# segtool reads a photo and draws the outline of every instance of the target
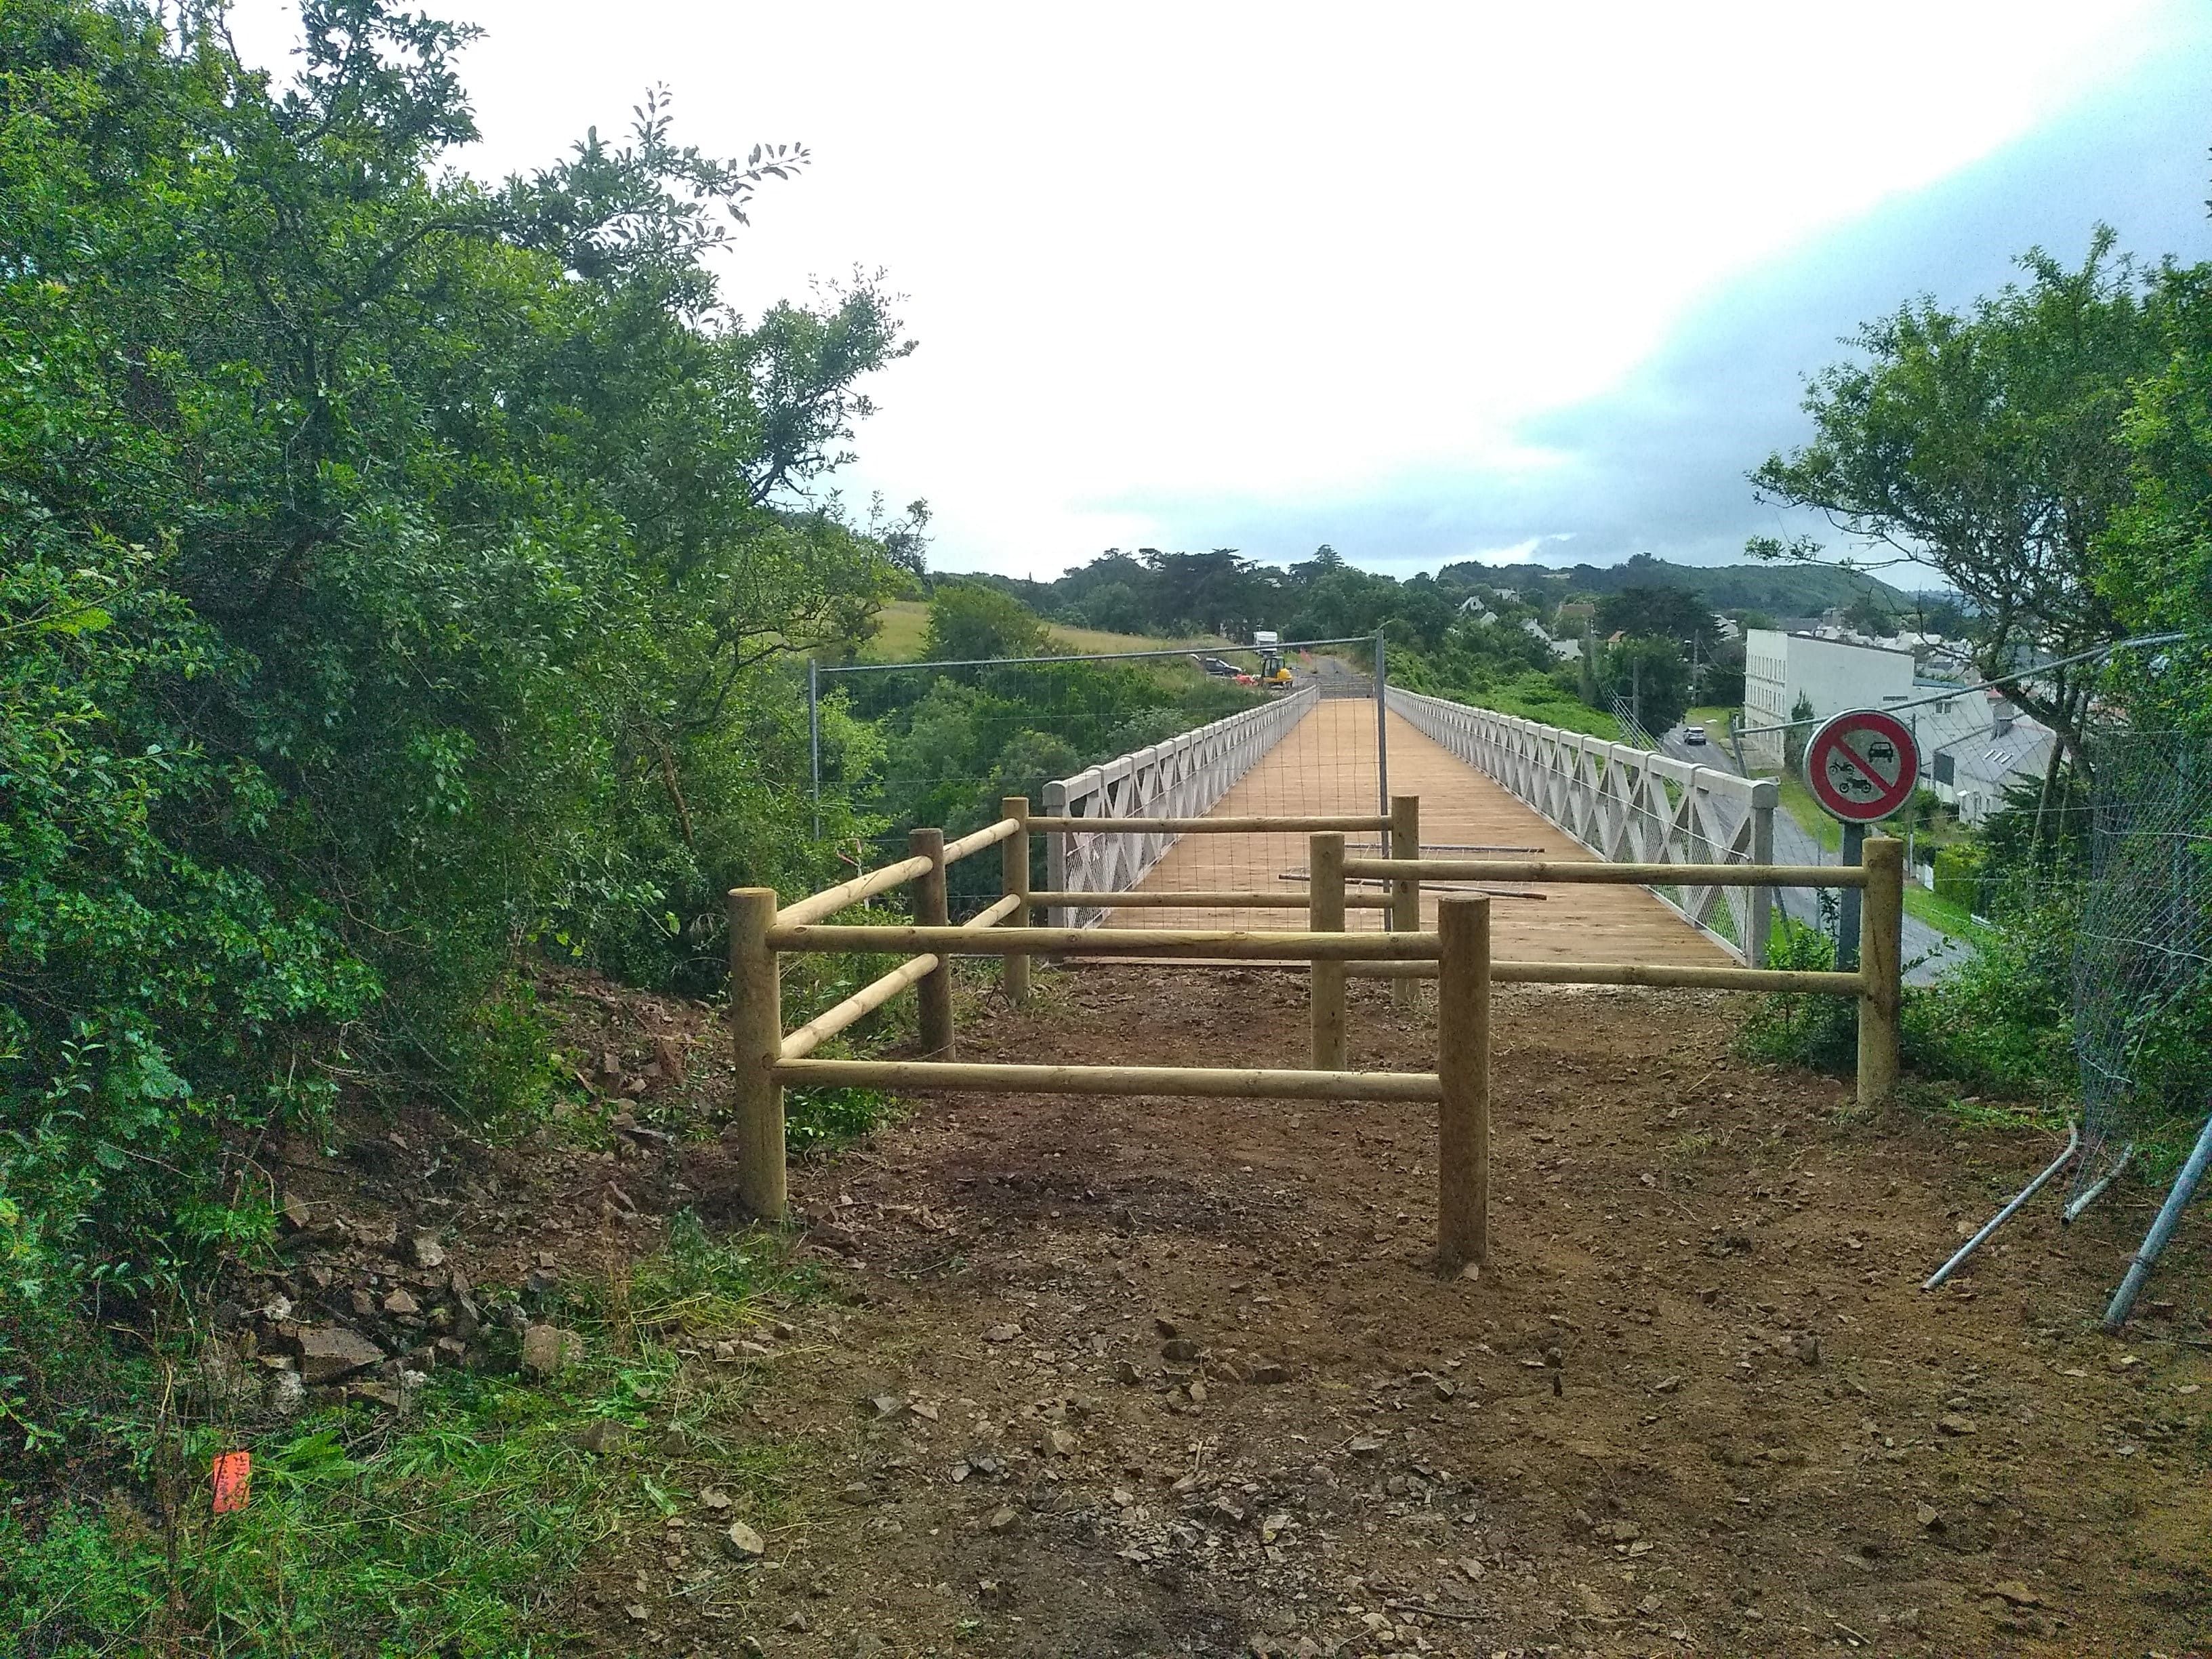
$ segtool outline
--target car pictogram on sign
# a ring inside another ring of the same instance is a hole
[[[1854,710],[1836,715],[1820,726],[1808,744],[1803,762],[1807,784],[1820,805],[1832,817],[1847,823],[1873,823],[1891,816],[1909,800],[1917,780],[1917,748],[1911,732],[1896,716],[1879,710]]]

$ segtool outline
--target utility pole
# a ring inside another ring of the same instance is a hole
[[[1632,722],[1638,731],[1643,730],[1644,725],[1642,716],[1641,696],[1641,657],[1632,657]]]

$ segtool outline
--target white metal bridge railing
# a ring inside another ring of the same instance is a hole
[[[1483,773],[1584,847],[1607,861],[1646,864],[1772,864],[1777,784],[1484,709],[1389,687],[1388,707],[1455,757]],[[1650,890],[1740,960],[1755,968],[1765,963],[1773,890],[1765,886],[1685,886]]]
[[[1205,816],[1315,706],[1320,693],[1310,685],[1153,746],[1131,752],[1042,787],[1042,815],[1051,817],[1186,818]],[[1100,834],[1053,832],[1047,836],[1048,886],[1060,891],[1115,892],[1134,888],[1179,838],[1176,833]],[[1054,911],[1051,926],[1087,926],[1101,911]]]

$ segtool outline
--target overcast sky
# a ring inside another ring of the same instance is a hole
[[[733,154],[757,141],[804,141],[816,162],[796,183],[769,186],[726,262],[728,297],[746,313],[859,267],[884,270],[919,350],[881,375],[846,490],[932,503],[934,566],[1049,576],[1108,546],[1227,547],[1285,562],[1328,541],[1360,565],[1407,573],[1468,556],[1609,562],[1639,550],[1703,563],[1737,558],[1747,534],[1791,527],[1752,502],[1744,471],[1803,434],[1800,383],[1859,322],[1922,290],[1961,301],[2003,282],[2010,256],[2033,242],[2073,259],[2100,217],[2136,252],[2212,258],[2212,9],[2198,0],[2002,0],[2001,3],[1259,5],[757,4],[696,0],[417,0],[487,31],[464,60],[484,142],[462,159],[486,177],[544,163],[592,125],[617,133],[649,84],[672,88],[680,138]],[[240,0],[234,27],[246,57],[278,68],[293,38],[289,0]]]

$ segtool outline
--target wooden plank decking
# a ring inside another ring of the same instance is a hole
[[[1725,951],[1639,887],[1602,885],[1534,887],[1504,884],[1492,889],[1493,951],[1505,959],[1723,965],[1732,961]],[[1368,699],[1322,700],[1218,804],[1216,816],[1377,812],[1375,708]],[[1498,854],[1584,860],[1593,856],[1563,833],[1395,714],[1389,718],[1389,788],[1421,796],[1423,845],[1449,857],[1444,847],[1498,848]],[[1183,836],[1140,884],[1148,890],[1302,890],[1307,838],[1292,833]],[[1305,926],[1303,909],[1133,907],[1109,911],[1110,925],[1119,927],[1286,929]],[[1352,929],[1380,928],[1382,911],[1353,909],[1347,918]],[[1352,833],[1347,842],[1379,854],[1381,836]],[[1434,927],[1437,892],[1425,893],[1424,926]]]

